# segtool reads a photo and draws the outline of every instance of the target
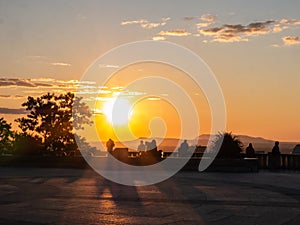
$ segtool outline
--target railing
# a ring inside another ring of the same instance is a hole
[[[264,169],[280,169],[299,170],[300,168],[300,154],[281,154],[277,156],[272,155],[271,153],[266,153],[268,154],[256,154],[257,159],[258,157],[258,162],[259,168]]]
[[[255,154],[255,158],[257,158],[259,169],[281,169],[296,170],[300,170],[300,154],[282,154],[275,156],[270,153],[259,153]],[[193,154],[191,158],[197,158],[201,159],[203,155],[203,153],[197,152]],[[173,153],[171,152],[164,152],[163,155],[164,158],[168,157]],[[176,151],[173,155],[175,157],[180,157]],[[242,154],[242,158],[246,158],[246,154]]]
[[[242,160],[236,160],[239,164],[242,162],[246,163],[250,162],[255,161],[258,169],[273,169],[296,170],[300,170],[300,154],[282,154],[275,156],[270,153],[257,153],[254,158],[246,158],[245,154],[242,154]],[[77,165],[77,167],[85,167],[85,160],[81,157],[53,157],[31,156],[24,157],[12,156],[0,156],[0,165],[14,165],[18,166],[27,165],[48,166],[54,165],[66,167],[74,165]],[[117,158],[128,158],[129,160],[133,160],[134,163],[139,158],[148,157],[147,155],[141,154],[137,151],[128,151],[128,149],[119,149],[119,154],[116,154]],[[178,152],[164,152],[160,151],[159,155],[156,154],[154,158],[158,160],[170,157],[174,158],[174,160],[180,160],[183,156],[178,155]],[[209,155],[206,159],[203,158],[203,153],[199,152],[195,152],[192,156],[190,161],[197,162],[201,160],[209,159]],[[225,160],[214,160],[214,163],[230,164],[236,161]],[[106,158],[108,154],[105,154],[100,157]]]

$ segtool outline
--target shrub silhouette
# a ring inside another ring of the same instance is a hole
[[[216,138],[215,143],[217,145],[222,141],[221,147],[216,157],[219,158],[240,158],[243,145],[242,143],[237,136],[234,135],[230,132],[225,132],[223,133],[219,133]]]

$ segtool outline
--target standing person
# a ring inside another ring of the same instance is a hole
[[[248,147],[246,149],[246,157],[250,158],[254,158],[255,156],[255,151],[252,145],[252,143],[249,143]]]
[[[280,155],[279,143],[280,142],[276,141],[274,147],[272,149],[272,154],[275,155]]]
[[[111,139],[109,139],[106,143],[107,151],[110,153],[114,152],[113,151],[113,149],[115,145],[114,141]]]
[[[182,142],[178,150],[179,156],[185,156],[187,154],[189,147],[188,142],[187,144],[187,140],[184,140],[184,142]]]
[[[141,140],[139,145],[138,146],[138,151],[145,151],[146,149],[146,145],[145,145],[143,140]]]
[[[153,139],[150,144],[151,148],[150,146],[150,150],[156,150],[157,152],[157,147],[155,139]]]
[[[281,166],[281,159],[280,154],[279,143],[280,142],[276,141],[274,147],[272,149],[271,162],[270,160],[271,164],[271,169],[279,169]]]

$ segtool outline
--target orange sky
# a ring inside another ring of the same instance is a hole
[[[150,96],[144,95],[142,84],[138,86],[139,89],[132,90],[125,88],[134,80],[146,78],[153,76],[157,77],[162,76],[171,80],[181,85],[182,89],[184,89],[191,98],[197,109],[197,115],[200,119],[201,126],[198,134],[203,133],[209,133],[210,129],[210,111],[206,100],[201,90],[190,77],[177,68],[161,63],[148,62],[144,63],[137,63],[121,69],[109,79],[104,90],[110,89],[114,89],[111,93],[105,92],[98,96],[100,100],[96,104],[99,113],[95,115],[95,120],[100,139],[104,141],[111,137],[117,139],[112,128],[114,128],[116,132],[120,131],[123,140],[130,140],[134,138],[145,137],[180,137],[181,133],[181,119],[178,111],[175,106],[167,100],[169,90],[165,87],[160,88],[161,92]],[[124,117],[126,105],[121,105],[121,112],[116,114],[116,126],[111,124],[108,113],[105,109],[114,100],[113,96],[120,93],[123,95],[121,104],[127,104],[132,109],[127,121],[122,119]],[[183,137],[188,139],[192,139],[196,137],[192,132],[190,135]],[[140,96],[137,102],[133,102],[133,96]],[[117,123],[121,120],[121,124]],[[115,89],[113,87],[120,87]]]
[[[204,60],[214,73],[222,89],[227,109],[227,130],[237,134],[245,134],[283,141],[300,141],[300,120],[299,116],[300,76],[299,62],[300,54],[300,2],[291,0],[283,1],[276,0],[263,4],[259,1],[241,1],[237,5],[235,0],[223,1],[205,1],[191,0],[187,5],[185,1],[97,1],[88,3],[77,0],[62,4],[58,1],[40,1],[29,0],[21,4],[16,0],[0,2],[0,41],[1,45],[0,60],[0,114],[10,122],[21,116],[19,108],[28,95],[37,96],[47,92],[57,93],[79,90],[89,97],[88,90],[94,95],[97,87],[92,87],[93,83],[80,83],[83,74],[97,57],[122,44],[135,41],[148,40],[169,41],[188,48]],[[122,90],[116,87],[126,86],[131,80],[145,76],[163,76],[181,84],[195,104],[199,116],[201,133],[209,133],[211,124],[210,110],[206,99],[201,91],[184,73],[174,67],[163,65],[144,63],[121,69],[107,84],[107,89],[103,90],[99,100],[97,119],[100,128],[106,122],[105,115],[101,114],[101,105],[113,98]],[[150,116],[161,116],[165,123],[167,136],[174,136],[178,135],[180,125],[175,112],[162,100],[168,93],[161,92],[161,99],[145,99],[134,106],[130,122],[130,127],[135,136],[150,135],[149,124]],[[142,93],[144,90],[127,90],[127,102],[135,94]],[[156,127],[163,127],[161,121],[155,119]],[[98,65],[106,67],[118,67],[117,63],[110,65]],[[108,130],[106,137],[112,135]],[[96,140],[95,134],[91,139]]]

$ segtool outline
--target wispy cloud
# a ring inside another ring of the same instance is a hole
[[[292,19],[284,19],[280,20],[281,25],[282,24],[295,25],[300,25],[300,20]]]
[[[102,68],[119,68],[120,66],[119,65],[107,64],[99,64],[99,67]]]
[[[159,35],[164,36],[188,36],[192,34],[184,29],[176,29],[178,30],[163,31],[159,32]]]
[[[283,30],[288,28],[288,26],[284,26],[281,24],[275,24],[273,27],[273,32],[277,33],[275,32],[281,32]]]
[[[166,38],[162,36],[155,36],[151,39],[157,41],[161,41],[166,40]]]
[[[71,65],[72,64],[61,62],[52,62],[54,63],[49,63],[54,66],[59,66],[70,67]]]
[[[193,16],[187,16],[182,19],[185,21],[190,21],[195,19],[195,17]]]
[[[195,19],[202,21],[197,23],[196,22],[196,27],[199,28],[197,29],[210,26],[215,23],[216,17],[215,15],[209,14],[204,14],[201,16],[187,16],[183,18],[183,20],[188,22],[190,21],[197,20]]]
[[[18,95],[10,95],[0,94],[0,98],[5,99],[18,99],[23,98],[26,96]]]
[[[156,22],[151,22],[145,19],[131,20],[123,21],[122,20],[121,25],[131,25],[135,24],[140,25],[140,27],[147,29],[150,29],[162,26],[165,26],[168,20],[169,22],[170,18],[171,17],[167,17],[165,18],[161,18],[160,21]]]
[[[281,46],[277,44],[273,44],[269,46],[273,48],[277,48],[281,47]]]
[[[36,87],[37,85],[29,80],[29,79],[12,78],[0,78],[0,87],[16,86],[23,87]]]
[[[159,97],[148,97],[147,100],[152,101],[158,101],[162,99]]]
[[[211,14],[204,14],[201,16],[187,16],[182,19],[185,21],[191,21],[197,19],[199,19],[204,22],[208,22],[212,23],[216,20],[216,16]]]
[[[64,81],[62,80],[57,80],[50,78],[34,78],[30,79],[22,78],[0,78],[0,87],[15,87],[36,88],[48,88],[67,87],[74,86],[79,84],[79,81],[73,80]]]
[[[216,16],[214,15],[209,14],[205,14],[200,17],[200,18],[202,21],[213,22],[216,20]]]
[[[144,19],[140,19],[138,20],[131,20],[123,21],[122,20],[121,25],[125,25],[140,24],[146,23],[149,21]]]
[[[212,15],[206,14],[199,18],[204,21],[197,24],[196,25],[198,28],[199,33],[205,36],[210,36],[213,38],[210,42],[232,42],[249,41],[250,37],[264,35],[272,33],[278,33],[289,28],[291,26],[300,25],[300,20],[292,19],[271,20],[249,23],[248,25],[236,24],[223,24],[225,25],[209,28],[204,27],[210,26],[215,23],[216,17]],[[297,37],[284,37],[283,40],[285,45],[289,45],[298,44]],[[269,45],[272,47],[279,47],[278,43],[273,45]]]
[[[273,19],[262,21],[255,21],[245,25],[237,23],[238,24],[221,24],[216,15],[207,13],[200,16],[188,16],[181,18],[189,23],[189,27],[182,27],[182,29],[164,29],[152,36],[152,40],[159,41],[167,40],[167,36],[174,36],[183,37],[193,35],[194,37],[198,37],[202,38],[202,43],[217,42],[223,42],[227,43],[234,42],[245,42],[250,41],[252,37],[257,36],[261,36],[273,33],[279,33],[293,26],[300,25],[300,20],[296,19]],[[151,22],[145,19],[129,20],[121,22],[121,25],[130,25],[134,24],[138,25],[143,28],[148,29],[154,28],[167,25],[165,23],[171,19],[166,17],[157,22]],[[294,45],[298,44],[297,37],[292,37],[288,36],[281,39],[284,41],[284,45]],[[197,29],[197,33],[190,29],[190,20]],[[277,47],[282,45],[274,43],[271,47]],[[204,41],[203,37],[207,37]]]
[[[205,21],[206,22],[201,22],[196,24],[196,25],[198,29],[201,28],[210,26],[214,23],[213,22],[209,22]]]
[[[28,113],[25,109],[21,108],[17,109],[7,108],[0,108],[0,114],[26,114]]]
[[[206,36],[211,36],[213,37],[213,41],[222,42],[229,42],[248,41],[248,37],[266,34],[273,32],[275,20],[268,20],[268,21],[258,22],[251,23],[247,25],[235,24],[236,25],[226,24],[222,26],[206,29],[202,29],[201,28],[200,33]]]
[[[68,67],[72,65],[71,64],[63,61],[60,60],[62,59],[55,59],[47,56],[41,55],[29,55],[20,59],[20,61],[25,60],[27,63],[28,61],[28,60],[35,63],[40,63],[55,66],[64,66]]]
[[[300,37],[298,36],[285,36],[287,37],[283,37],[282,39],[284,43],[284,44],[289,46],[292,45],[296,45],[300,44]]]

